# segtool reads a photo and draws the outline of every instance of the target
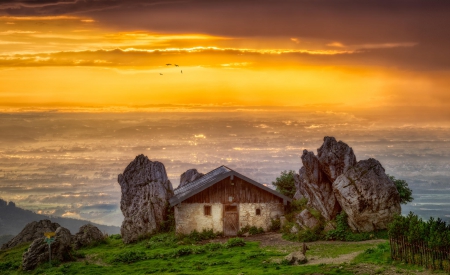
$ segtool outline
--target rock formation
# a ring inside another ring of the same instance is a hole
[[[38,239],[34,240],[27,251],[23,254],[22,259],[22,267],[24,271],[28,270],[32,270],[36,268],[39,264],[49,261],[49,249],[48,244],[44,241],[45,237],[42,236]],[[55,241],[51,245],[51,256],[52,260],[57,260],[61,262],[71,260],[71,235],[69,230],[59,226],[56,230]]]
[[[357,162],[352,148],[342,141],[337,142],[334,137],[325,137],[324,142],[318,150],[318,157],[304,149],[301,159],[303,166],[295,177],[296,190],[295,199],[307,198],[309,206],[318,210],[327,221],[333,220],[342,208],[348,215],[348,222],[352,230],[364,232],[380,229],[384,229],[393,216],[401,212],[399,195],[394,184],[385,173],[384,169],[377,160],[371,159]]]
[[[180,179],[180,183],[178,187],[177,188],[183,187],[184,186],[191,182],[192,182],[200,178],[205,175],[203,173],[199,173],[196,169],[190,169],[188,170],[182,174],[181,175]]]
[[[333,184],[334,193],[341,206],[348,216],[348,224],[353,230],[363,232],[368,232],[379,229],[385,229],[395,214],[400,214],[401,210],[400,203],[400,197],[395,185],[385,173],[385,170],[377,160],[370,158],[370,159],[360,161],[354,166],[350,168],[343,174],[338,177]]]
[[[56,223],[53,223],[49,220],[40,220],[39,222],[35,221],[27,224],[21,232],[11,240],[7,243],[3,245],[1,249],[8,249],[14,247],[23,243],[31,242],[37,239],[43,238],[45,232],[55,232],[60,225]]]
[[[75,249],[78,249],[84,246],[90,245],[90,244],[95,242],[99,242],[105,239],[105,237],[103,233],[96,227],[90,224],[87,224],[80,227],[79,232],[74,235],[72,239],[73,239],[72,243],[73,243]]]
[[[350,167],[355,166],[357,162],[352,148],[345,143],[341,141],[337,142],[334,137],[325,137],[324,142],[321,147],[317,149],[318,155],[318,159],[320,163],[321,169],[327,176],[330,182],[334,182],[338,176],[342,174]]]
[[[310,211],[308,209],[304,209],[302,212],[297,215],[296,220],[297,222],[302,228],[307,229],[312,229],[319,225],[320,225],[320,223],[318,219],[312,215]]]
[[[285,257],[285,261],[286,260],[290,263],[294,265],[303,264],[307,262],[307,260],[305,254],[300,251],[294,251]]]
[[[121,188],[121,208],[124,218],[121,229],[122,238],[125,243],[129,243],[137,240],[139,236],[152,233],[159,229],[166,216],[168,201],[173,194],[173,188],[171,183],[168,179],[164,165],[159,162],[153,162],[143,155],[139,155],[128,165],[123,173],[118,176],[118,181]]]
[[[302,197],[308,199],[308,205],[316,209],[328,220],[334,219],[341,209],[333,193],[332,187],[332,183],[321,169],[321,166],[317,157],[311,152],[304,150],[301,158],[304,166],[299,170],[299,175],[295,177],[297,192],[295,196],[296,200]]]

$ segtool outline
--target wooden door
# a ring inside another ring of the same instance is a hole
[[[238,232],[239,228],[239,219],[238,206],[236,205],[224,205],[224,220],[223,227],[224,225],[223,231],[225,236],[236,236]]]

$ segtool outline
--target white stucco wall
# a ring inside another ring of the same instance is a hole
[[[204,229],[210,229],[212,228],[214,232],[223,232],[223,220],[222,222],[223,205],[220,203],[207,204],[201,203],[183,203],[175,207],[175,214],[176,232],[179,233],[188,234],[194,230],[194,229],[200,232]],[[204,216],[204,205],[211,205],[211,216]]]
[[[240,228],[244,227],[248,225],[251,226],[262,227],[266,231],[270,227],[271,223],[271,219],[275,219],[279,218],[284,215],[284,208],[283,204],[279,203],[240,203],[239,206],[239,224]],[[256,209],[261,209],[261,215],[256,215]]]
[[[179,233],[188,234],[194,230],[201,231],[204,229],[212,229],[216,232],[223,232],[223,205],[220,203],[207,204],[201,203],[182,203],[179,205],[175,206],[175,214],[176,232]],[[271,223],[271,219],[275,219],[284,215],[284,207],[282,203],[242,203],[238,205],[239,217],[239,229],[248,225],[251,226],[261,227],[266,231],[269,227]],[[204,216],[204,205],[211,205],[211,216]],[[256,215],[256,210],[257,208],[261,209],[261,215]]]

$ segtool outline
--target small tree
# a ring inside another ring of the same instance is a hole
[[[393,176],[389,176],[389,177],[394,183],[400,195],[400,199],[401,199],[400,203],[403,204],[413,201],[414,198],[412,196],[412,190],[408,187],[408,183],[405,180],[397,179]]]
[[[294,174],[295,176],[295,171],[291,170],[288,171],[284,170],[286,171],[282,171],[280,176],[276,178],[276,181],[271,183],[276,187],[277,191],[286,196],[290,198],[293,198],[295,194],[296,190],[295,185]]]

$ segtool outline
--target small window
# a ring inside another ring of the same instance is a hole
[[[211,206],[207,205],[205,205],[204,208],[204,215],[207,216],[211,216]]]
[[[259,209],[256,209],[256,215],[261,215],[261,209],[257,208]]]

